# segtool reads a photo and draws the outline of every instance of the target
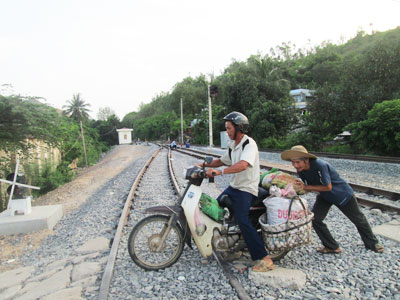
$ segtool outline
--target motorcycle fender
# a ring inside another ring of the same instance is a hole
[[[179,214],[178,208],[175,206],[167,206],[163,205],[161,206],[156,206],[147,208],[143,211],[146,213],[154,214],[157,213],[161,213],[166,215],[170,215],[173,213]]]
[[[152,213],[150,214],[160,213],[166,215],[172,215],[174,212],[178,217],[179,222],[184,232],[185,242],[192,250],[193,248],[191,243],[192,237],[188,224],[182,208],[178,206],[167,206],[163,205],[165,206],[156,206],[147,208],[143,211],[146,213]]]

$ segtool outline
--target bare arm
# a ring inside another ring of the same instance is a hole
[[[223,170],[208,169],[207,172],[207,176],[212,177],[216,175],[229,174],[239,173],[239,172],[243,171],[248,168],[249,165],[247,161],[241,160],[233,165],[226,168],[222,171]],[[221,165],[215,166],[218,167],[224,165],[221,161]],[[211,165],[215,160],[210,164]]]
[[[219,159],[214,159],[210,164],[206,163],[205,162],[205,167],[209,167],[213,168],[222,166],[225,164]]]
[[[332,189],[332,183],[328,183],[330,184],[326,186],[324,185],[305,185],[301,180],[297,179],[295,183],[295,184],[297,187],[306,191],[321,192],[331,191]]]

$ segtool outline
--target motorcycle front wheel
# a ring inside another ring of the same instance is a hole
[[[135,225],[130,234],[128,241],[128,251],[133,261],[142,268],[148,270],[157,270],[166,268],[172,265],[178,260],[182,253],[184,246],[184,238],[183,231],[177,223],[173,224],[168,228],[169,216],[161,215],[152,215],[143,219]]]

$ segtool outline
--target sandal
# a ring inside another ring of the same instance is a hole
[[[263,259],[261,259],[257,264],[252,267],[252,271],[257,272],[265,272],[273,270],[275,267],[275,266],[272,261],[272,263],[268,263]]]
[[[382,253],[384,250],[384,246],[382,244],[378,243],[374,245],[374,248],[370,249],[377,253]]]
[[[340,247],[336,249],[330,249],[326,247],[320,247],[322,248],[318,248],[317,251],[318,252],[322,254],[338,254],[342,252],[342,249]]]

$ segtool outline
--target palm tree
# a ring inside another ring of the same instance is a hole
[[[76,93],[78,94],[74,94],[72,100],[67,101],[68,105],[63,106],[65,114],[66,114],[70,117],[76,121],[80,121],[85,120],[89,118],[89,116],[88,112],[91,111],[87,108],[91,105],[85,102],[81,97],[80,93]]]
[[[64,110],[64,113],[76,121],[79,121],[80,125],[82,142],[83,144],[84,153],[86,166],[87,168],[88,164],[86,150],[84,136],[83,128],[82,124],[82,120],[85,120],[89,118],[89,116],[88,112],[90,111],[87,107],[91,105],[85,102],[81,97],[79,93],[76,94],[74,94],[72,100],[67,101],[68,105],[63,106]]]

